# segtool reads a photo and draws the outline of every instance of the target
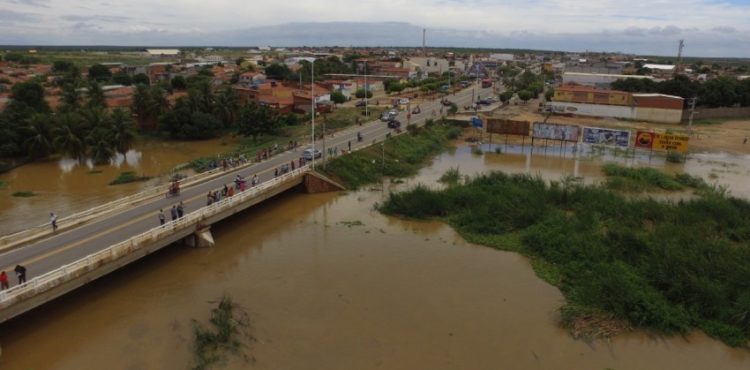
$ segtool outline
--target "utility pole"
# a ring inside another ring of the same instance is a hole
[[[682,58],[683,50],[685,46],[684,40],[680,39],[682,40],[679,40],[678,49],[678,58],[677,65],[675,69],[675,75],[682,71]]]
[[[697,101],[697,97],[694,97],[689,100],[690,111],[688,132],[691,137],[693,133],[692,129],[692,125],[695,112],[695,108]]]
[[[424,57],[426,57],[426,29],[423,29],[423,33],[422,48],[422,52]]]
[[[312,130],[312,166],[313,172],[315,169],[315,116],[316,104],[315,106],[314,92],[312,88],[312,83],[314,80],[314,58],[311,64],[311,110],[312,124],[311,122]]]

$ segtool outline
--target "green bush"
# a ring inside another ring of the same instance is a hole
[[[116,179],[109,183],[109,185],[114,185],[130,183],[135,182],[146,181],[151,178],[147,176],[137,176],[134,172],[130,171],[125,172],[121,172]]]

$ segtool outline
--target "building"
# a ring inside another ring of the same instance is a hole
[[[630,78],[649,79],[656,81],[657,80],[650,76],[633,75],[613,74],[570,72],[567,71],[563,73],[563,85],[572,84],[602,88],[609,88],[612,82],[622,79]]]
[[[506,62],[515,60],[514,59],[514,55],[513,54],[495,53],[496,54],[491,54],[489,55],[489,59],[496,61]]]
[[[245,72],[240,74],[239,79],[239,83],[247,85],[257,85],[266,82],[266,75],[262,73],[258,72]]]
[[[622,91],[610,90],[602,90],[584,86],[573,86],[565,85],[555,90],[553,101],[546,104],[546,108],[553,113],[600,117],[607,117],[654,122],[671,123],[680,123],[682,119],[684,99],[680,97],[661,94],[635,94]]]
[[[178,49],[146,49],[146,53],[150,56],[155,57],[176,57],[180,55],[180,50]]]

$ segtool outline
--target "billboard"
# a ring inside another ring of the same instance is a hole
[[[638,131],[636,135],[635,147],[639,148],[663,151],[674,151],[684,153],[688,151],[689,137],[690,136],[677,134],[662,134],[644,131]]]
[[[580,126],[550,123],[534,122],[533,129],[533,138],[577,142],[580,135]]]
[[[530,122],[526,121],[519,121],[500,119],[487,119],[487,132],[490,133],[512,135],[525,136],[529,136]]]
[[[685,135],[673,134],[656,134],[655,139],[653,143],[653,150],[674,151],[682,153],[686,153],[688,150],[689,136]]]
[[[605,145],[622,147],[626,148],[629,147],[630,137],[630,130],[620,130],[588,127],[584,127],[582,141],[588,144]]]

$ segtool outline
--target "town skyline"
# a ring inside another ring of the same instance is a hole
[[[363,1],[355,3],[335,2],[322,5],[304,0],[281,4],[251,4],[230,0],[209,3],[145,1],[123,3],[41,0],[0,0],[0,45],[102,45],[125,46],[172,45],[177,46],[200,45],[236,46],[270,45],[275,46],[386,46],[405,47],[421,45],[421,29],[428,29],[427,45],[433,47],[468,47],[580,51],[586,50],[654,55],[672,55],[678,39],[686,39],[685,56],[728,57],[750,57],[750,30],[744,21],[750,17],[750,2],[737,0],[729,1],[700,0],[647,2],[643,1],[620,2],[604,1],[583,5],[569,0],[507,1],[500,3],[485,0],[445,1]]]

